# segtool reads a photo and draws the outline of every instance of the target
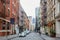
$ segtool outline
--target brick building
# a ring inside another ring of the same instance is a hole
[[[10,11],[9,13],[10,9],[9,11],[10,5],[9,7],[10,3],[9,0],[0,0],[0,5],[1,3],[0,8],[0,36],[9,35],[10,31],[10,19],[9,21],[10,17]]]
[[[13,34],[14,32],[12,32],[12,29],[13,27],[14,29],[13,25],[18,24],[18,19],[17,21],[18,17],[19,5],[19,0],[0,0],[0,36],[3,36]],[[14,24],[9,24],[12,22],[10,21],[12,17],[13,18],[14,18],[15,21]],[[16,29],[13,30],[14,31]]]
[[[12,21],[11,27],[12,26],[14,27],[10,30],[14,30],[11,32],[14,34],[16,32],[15,28],[16,24],[18,27],[18,23],[19,15],[18,17],[19,13],[19,0],[10,0],[10,6],[11,12],[10,10],[11,13],[10,18],[11,16],[10,20]],[[14,24],[13,22],[14,20]]]
[[[27,29],[29,29],[29,20],[27,16],[27,15],[24,10],[21,6],[21,4],[19,10],[20,10],[19,13],[19,33],[20,33],[26,30]]]
[[[26,30],[29,30],[29,21],[28,17],[26,13],[24,13],[24,22]]]

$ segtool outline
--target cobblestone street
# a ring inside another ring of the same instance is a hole
[[[29,34],[25,37],[18,37],[10,40],[55,40],[55,38],[51,38],[45,35],[39,35],[39,33],[37,33],[33,32]],[[57,39],[56,38],[56,40],[57,40]]]
[[[44,35],[43,34],[39,35],[39,33],[33,32],[29,33],[31,34],[26,35],[26,37],[18,37],[18,35],[13,36],[15,35],[11,36],[9,37],[11,38],[7,37],[8,38],[4,37],[0,37],[0,40],[60,40],[60,38],[55,38]]]
[[[10,40],[43,40],[38,33],[33,33],[35,32],[31,33],[25,37],[20,37],[12,39]]]

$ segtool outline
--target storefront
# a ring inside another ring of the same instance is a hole
[[[52,21],[48,23],[48,30],[49,28],[48,32],[49,36],[55,37],[56,35],[56,25],[55,20],[52,20]]]
[[[2,36],[9,35],[10,31],[10,21],[9,21],[5,19],[0,17],[0,36]]]

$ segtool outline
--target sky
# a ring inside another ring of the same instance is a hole
[[[31,16],[35,18],[35,8],[40,6],[40,0],[20,0],[21,5],[25,12],[26,12],[27,16]]]

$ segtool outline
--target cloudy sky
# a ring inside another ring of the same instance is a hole
[[[20,2],[23,8],[29,17],[30,16],[35,17],[35,8],[40,6],[40,0],[20,0]]]

